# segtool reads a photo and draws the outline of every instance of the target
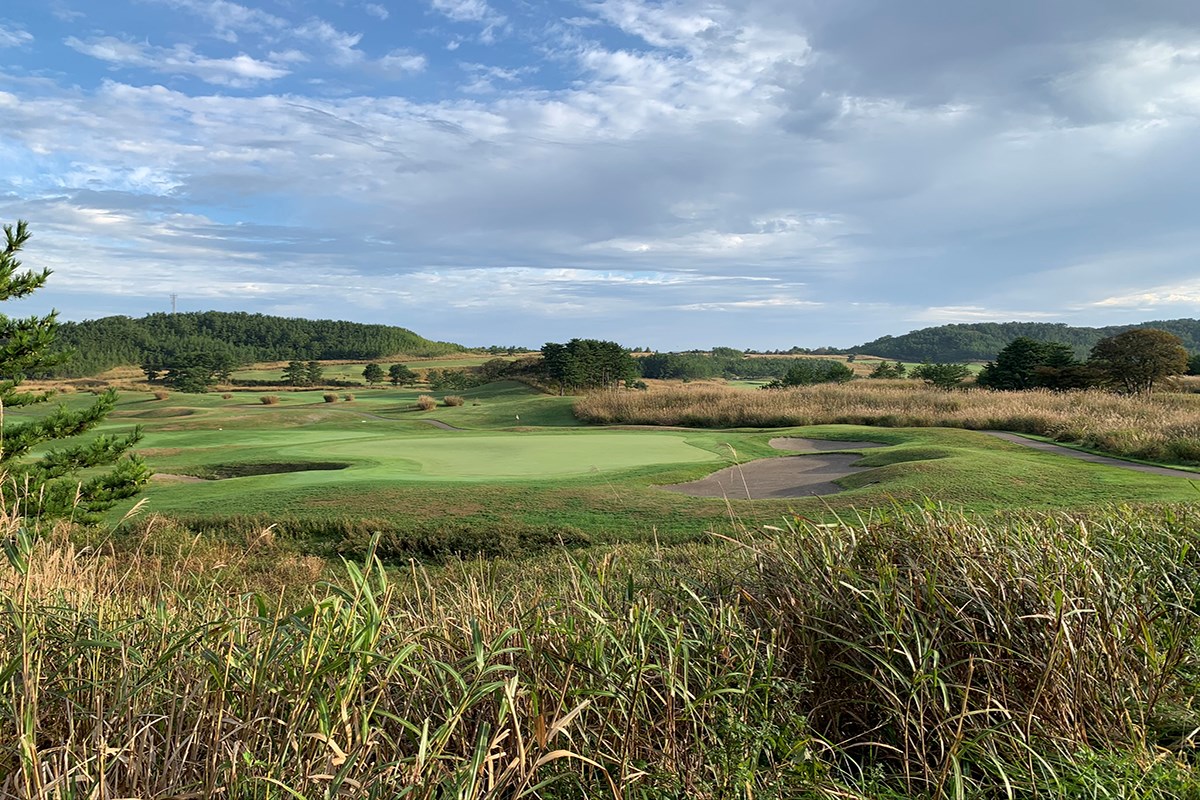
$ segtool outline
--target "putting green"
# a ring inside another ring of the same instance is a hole
[[[340,443],[322,448],[319,455],[335,460],[360,458],[368,447],[376,464],[371,469],[377,478],[388,472],[398,479],[456,481],[550,478],[620,470],[655,464],[691,463],[718,460],[714,454],[687,444],[683,435],[612,432],[602,435],[576,435],[521,433],[476,436],[457,434],[426,437],[409,437]]]
[[[717,455],[688,443],[684,434],[648,432],[604,432],[574,434],[525,432],[472,434],[459,432],[420,436],[340,431],[334,434],[296,433],[261,431],[249,436],[239,432],[229,440],[237,446],[213,447],[212,433],[203,438],[210,448],[191,450],[190,457],[160,459],[161,471],[169,472],[176,463],[187,473],[186,462],[235,464],[267,461],[290,462],[333,461],[348,463],[349,469],[335,473],[292,473],[272,476],[272,480],[287,484],[337,482],[348,480],[442,481],[525,480],[560,478],[656,465],[687,464],[719,460]],[[187,436],[195,449],[197,436],[164,434],[154,444],[170,446]]]

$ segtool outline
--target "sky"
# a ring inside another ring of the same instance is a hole
[[[428,337],[474,345],[526,345],[588,336],[655,348],[845,346],[942,323],[1023,320],[1105,325],[1200,315],[1200,4],[1192,0],[1013,0],[1003,3],[908,0],[8,0],[0,5],[0,221],[28,220],[34,236],[23,254],[24,266],[53,269],[45,289],[0,309],[11,317],[56,309],[69,320],[170,311],[233,310],[402,325]]]

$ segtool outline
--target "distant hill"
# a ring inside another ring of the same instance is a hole
[[[1000,350],[1015,338],[1023,336],[1040,341],[1053,341],[1071,345],[1079,357],[1086,357],[1093,345],[1101,339],[1135,328],[1154,328],[1168,331],[1178,336],[1190,352],[1200,352],[1200,319],[1176,319],[1098,328],[1069,326],[1062,323],[1019,322],[952,324],[920,329],[900,336],[885,336],[858,346],[848,351],[907,361],[953,362],[993,360]]]
[[[236,312],[212,311],[174,314],[158,313],[136,319],[120,315],[59,326],[58,344],[76,351],[75,359],[55,372],[61,376],[92,375],[116,366],[140,364],[147,355],[161,352],[218,350],[229,353],[240,363],[289,360],[378,359],[402,354],[409,356],[436,356],[464,350],[461,345],[428,340],[407,329],[393,326],[328,320],[312,320]]]

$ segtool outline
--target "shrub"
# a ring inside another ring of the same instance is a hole
[[[153,394],[154,399],[161,401],[168,399],[169,395],[168,391],[160,390],[156,390]]]
[[[420,395],[417,400],[416,404],[420,410],[427,411],[434,409],[438,405],[436,399],[429,395]]]
[[[233,398],[233,394],[231,393],[224,393],[221,395],[222,399],[228,400]]]
[[[327,393],[323,395],[324,402],[329,403],[334,403],[338,400],[338,395],[334,393]]]
[[[343,396],[343,398],[346,402],[350,402],[354,401],[355,397],[353,393],[348,393]]]
[[[454,407],[463,406],[465,401],[463,397],[456,395],[446,395],[443,400],[444,405],[448,407]]]
[[[274,395],[264,395],[259,398],[261,403],[265,405],[273,405],[279,403],[279,397]]]

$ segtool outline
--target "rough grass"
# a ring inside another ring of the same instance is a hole
[[[945,426],[978,430],[994,429],[1039,435],[1127,457],[1184,464],[1200,464],[1200,394],[1158,393],[1148,396],[1127,396],[1098,391],[1056,393],[1047,391],[997,392],[979,390],[950,392],[927,388],[910,381],[857,381],[849,384],[817,386],[778,391],[748,391],[719,387],[683,387],[652,392],[599,393],[579,399],[573,407],[578,418],[590,423],[678,425],[699,427],[792,426],[823,424],[846,424],[903,427]]]
[[[137,540],[79,549],[64,533],[38,541],[11,519],[6,529],[8,562],[0,567],[0,726],[0,795],[16,797],[308,797],[513,798],[1076,797],[1177,798],[1195,789],[1190,754],[1199,720],[1195,709],[1200,562],[1196,507],[983,521],[934,508],[899,510],[821,527],[805,523],[685,548],[634,546],[533,562],[465,562],[437,572],[416,568],[388,574],[374,558],[345,566],[341,579],[313,588],[320,566],[288,559],[268,531],[241,545],[194,541],[149,524]],[[235,560],[267,591],[246,594],[247,574],[230,568]]]

